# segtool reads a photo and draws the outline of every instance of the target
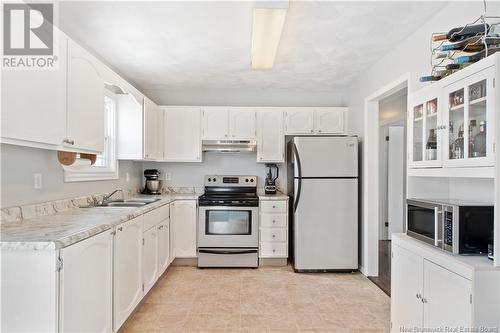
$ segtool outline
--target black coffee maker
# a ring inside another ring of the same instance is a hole
[[[265,182],[265,194],[276,194],[277,191],[276,182],[277,177],[278,179],[279,173],[277,164],[266,164],[267,169],[268,168],[266,177]]]

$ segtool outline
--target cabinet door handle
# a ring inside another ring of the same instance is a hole
[[[275,206],[274,204],[272,207],[273,209],[277,207]]]
[[[275,224],[276,222],[276,220],[272,220],[272,223]]]
[[[162,225],[158,227],[158,231],[159,230],[163,229],[163,225]]]
[[[277,236],[273,234],[272,237],[273,238],[275,238]]]
[[[417,299],[420,299],[421,298],[421,294],[417,293],[416,296]]]
[[[424,304],[428,302],[427,299],[423,298],[421,300],[423,304],[424,302]]]
[[[64,138],[63,143],[71,144],[69,145],[74,145],[75,141],[71,139],[65,139]]]
[[[312,129],[309,131],[312,133],[315,131]]]
[[[119,227],[118,230],[118,231],[122,231],[123,229],[123,227]]]
[[[276,252],[276,249],[273,249],[272,251],[273,253]]]

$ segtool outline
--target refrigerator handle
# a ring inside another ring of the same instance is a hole
[[[297,193],[294,202],[293,212],[295,213],[298,206],[299,200],[300,200],[302,180],[301,177],[302,177],[301,166],[300,158],[295,143],[292,143],[292,150],[295,157],[295,162],[297,166],[297,173],[298,171],[297,178]]]

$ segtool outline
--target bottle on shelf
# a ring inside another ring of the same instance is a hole
[[[486,156],[486,121],[481,121],[479,124],[479,133],[475,135],[473,142],[472,158],[473,157],[482,157]]]
[[[476,120],[475,119],[471,119],[469,123],[469,134],[468,138],[469,140],[469,152],[473,152],[474,150],[474,130],[477,124]]]
[[[475,36],[477,37],[472,37],[456,43],[442,45],[440,48],[441,51],[447,51],[458,50],[464,52],[478,52],[484,50],[486,45],[491,46],[500,45],[500,37],[495,37],[491,36],[484,38],[484,40],[482,36]]]
[[[437,34],[432,37],[432,41],[440,41],[447,40],[451,42],[457,42],[462,40],[468,38],[480,35],[488,34],[490,28],[489,24],[477,24],[473,25],[470,25],[451,29],[448,33],[442,34]]]
[[[463,124],[459,127],[458,136],[455,140],[454,140],[452,145],[452,149],[450,153],[452,159],[463,159],[464,155],[464,140],[463,135],[464,131],[463,128]]]
[[[435,129],[429,129],[429,134],[426,145],[426,160],[436,160],[437,158],[437,140],[435,132]]]
[[[489,49],[483,49],[483,50],[471,55],[458,57],[454,60],[455,65],[456,64],[461,64],[472,63],[476,62],[480,60],[486,56],[486,52],[490,55],[500,51],[500,45],[493,45],[489,47],[487,48]]]

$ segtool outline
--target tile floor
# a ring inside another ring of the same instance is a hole
[[[365,277],[359,273],[351,274],[297,274],[289,267],[268,267],[256,269],[198,269],[194,267],[177,267],[173,266],[159,280],[135,312],[124,325],[120,333],[131,332],[298,332],[385,332],[389,331],[390,298]]]

